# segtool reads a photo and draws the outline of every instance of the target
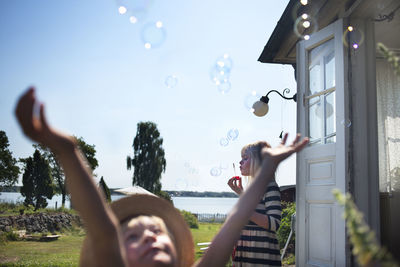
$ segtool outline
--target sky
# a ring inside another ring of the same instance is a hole
[[[0,0],[0,129],[6,132],[14,158],[23,158],[33,155],[32,142],[23,135],[13,113],[17,99],[29,86],[34,85],[40,100],[45,104],[48,120],[54,127],[84,139],[87,143],[95,146],[99,167],[95,169],[96,181],[103,177],[110,188],[129,187],[132,183],[133,171],[126,168],[126,156],[134,156],[132,147],[138,121],[151,121],[156,123],[162,137],[167,164],[161,180],[163,190],[230,191],[226,181],[233,175],[239,175],[240,148],[249,143],[264,139],[274,147],[280,142],[279,135],[282,130],[289,133],[289,140],[296,134],[296,102],[283,100],[276,94],[270,94],[269,113],[263,117],[257,117],[249,111],[249,105],[272,89],[282,92],[286,88],[290,89],[289,97],[296,92],[293,66],[261,63],[257,60],[289,1],[255,0],[250,2],[235,0],[203,1],[165,0],[84,0]],[[230,84],[223,93],[212,79],[211,71],[225,54],[233,64],[224,72]],[[275,178],[279,185],[295,184],[295,155],[280,165]],[[121,6],[128,10],[123,14]]]

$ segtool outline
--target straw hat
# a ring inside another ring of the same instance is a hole
[[[170,202],[155,196],[146,194],[138,194],[125,197],[111,203],[111,207],[114,213],[120,222],[136,215],[152,215],[160,217],[164,222],[175,241],[179,266],[184,267],[191,266],[194,262],[194,245],[190,229],[180,213]],[[90,266],[95,256],[90,248],[91,247],[89,238],[86,236],[81,251],[80,262],[80,266]]]

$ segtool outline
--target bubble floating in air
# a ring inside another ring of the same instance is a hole
[[[231,83],[228,81],[224,81],[218,84],[218,91],[222,93],[223,94],[228,93],[230,91],[231,87]]]
[[[229,144],[229,140],[227,138],[223,137],[224,138],[221,138],[219,142],[221,146],[225,147]]]
[[[353,48],[355,50],[357,50],[364,40],[364,35],[362,31],[355,27],[351,25],[349,25],[344,32],[342,38],[343,42],[345,46]]]
[[[233,62],[231,58],[228,54],[224,54],[224,55],[220,57],[217,59],[215,64],[218,70],[221,70],[227,72],[231,73],[230,72],[233,66]]]
[[[127,8],[123,6],[120,6],[118,9],[119,14],[123,15],[124,14],[127,12]]]
[[[141,36],[142,42],[143,42],[146,49],[150,49],[159,47],[162,45],[166,38],[166,31],[161,21],[156,21],[158,22],[150,22],[144,25],[141,31]]]
[[[230,72],[227,72],[218,68],[215,64],[210,70],[210,77],[211,81],[217,85],[217,86],[225,82],[229,82],[229,80]]]
[[[229,92],[231,88],[230,77],[231,72],[233,65],[233,61],[229,54],[225,54],[217,58],[214,64],[211,68],[209,73],[211,81],[216,85],[217,85],[218,91],[223,94],[225,94]]]
[[[210,171],[211,176],[218,176],[222,174],[220,173],[222,173],[220,168],[216,167],[213,167]]]
[[[132,24],[134,24],[138,21],[136,17],[134,16],[130,16],[130,18],[129,19]]]
[[[350,120],[348,119],[344,119],[341,121],[341,125],[342,125],[347,128],[351,127],[352,124]]]
[[[178,82],[178,79],[176,75],[169,75],[165,80],[165,84],[167,87],[168,88],[172,88],[176,86]]]
[[[116,0],[118,6],[121,7],[121,6],[125,8],[125,10],[124,14],[127,13],[131,16],[130,17],[129,19],[131,23],[135,23],[139,21],[144,21],[145,17],[146,18],[151,6],[154,1],[155,0]]]
[[[294,31],[297,36],[305,40],[308,40],[312,34],[316,32],[318,29],[318,25],[316,19],[310,15],[305,13],[302,13],[296,20],[294,24]]]
[[[239,135],[239,133],[238,129],[230,129],[227,134],[228,139],[233,141],[237,139]]]
[[[247,111],[254,112],[253,105],[255,102],[260,100],[261,96],[256,91],[252,91],[252,92],[246,95],[244,101],[244,105]]]

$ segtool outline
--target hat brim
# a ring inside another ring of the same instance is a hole
[[[139,215],[153,215],[159,217],[163,220],[174,239],[179,263],[179,267],[184,267],[191,266],[194,262],[194,244],[191,232],[187,224],[178,209],[177,209],[169,202],[156,196],[145,194],[138,194],[125,197],[111,203],[111,207],[118,220],[121,222],[131,217]],[[84,241],[81,251],[80,262],[80,266],[89,266],[92,261],[93,257],[89,238],[87,236]]]

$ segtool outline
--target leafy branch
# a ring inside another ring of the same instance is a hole
[[[396,56],[395,56],[394,52],[390,50],[382,43],[378,42],[377,45],[377,47],[380,52],[389,63],[393,66],[394,70],[397,75],[400,75],[400,58]]]
[[[358,209],[349,193],[345,195],[341,193],[338,189],[334,189],[333,193],[338,203],[344,207],[344,212],[343,216],[346,222],[347,230],[350,241],[353,246],[352,254],[356,256],[357,261],[360,266],[384,266],[391,267],[400,266],[393,259],[390,253],[386,249],[381,247],[378,242],[374,233],[365,222],[363,218],[363,215]]]

